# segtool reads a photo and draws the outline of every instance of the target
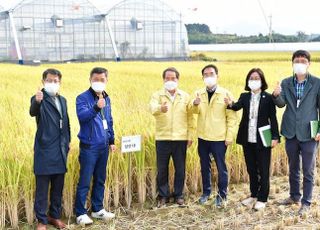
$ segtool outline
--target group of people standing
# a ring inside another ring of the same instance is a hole
[[[320,79],[310,74],[308,70],[311,62],[310,53],[304,50],[298,50],[292,54],[292,62],[293,74],[277,84],[271,94],[266,92],[268,85],[263,71],[259,68],[254,68],[249,71],[244,82],[244,88],[245,92],[240,95],[238,101],[234,101],[231,93],[218,84],[219,74],[217,66],[213,65],[206,65],[201,72],[204,87],[190,96],[178,87],[180,76],[178,70],[172,67],[164,70],[163,77],[164,88],[153,94],[150,103],[151,112],[156,121],[156,148],[158,173],[157,178],[157,184],[159,193],[158,202],[158,207],[166,206],[172,196],[178,205],[184,204],[183,191],[185,179],[185,163],[187,147],[191,146],[195,131],[196,130],[198,141],[198,152],[200,159],[202,182],[202,194],[199,200],[199,204],[206,204],[210,199],[212,194],[211,177],[211,161],[215,161],[218,173],[217,193],[213,202],[217,207],[223,207],[227,202],[228,172],[225,160],[227,147],[232,143],[237,123],[236,111],[242,110],[242,116],[237,135],[236,143],[242,145],[250,183],[250,196],[241,202],[244,206],[250,206],[257,210],[265,209],[267,203],[270,189],[270,173],[271,151],[280,141],[276,111],[276,107],[285,107],[281,127],[281,133],[285,140],[285,145],[289,166],[290,197],[278,201],[279,205],[301,204],[298,214],[302,215],[309,211],[312,199],[312,192],[314,184],[314,172],[318,143],[320,139],[320,131],[318,127],[316,136],[312,138],[311,133],[310,121],[319,121],[320,115]],[[172,157],[175,170],[173,194],[169,193],[168,174],[168,166],[170,157]],[[270,125],[271,141],[270,146],[264,144],[258,129]],[[300,191],[300,163],[302,159],[303,185],[303,195]]]
[[[211,172],[211,161],[215,161],[218,173],[218,189],[213,202],[218,208],[227,204],[228,172],[225,159],[227,147],[233,143],[237,125],[237,111],[242,109],[243,111],[236,142],[242,145],[250,181],[250,196],[241,202],[245,206],[253,206],[257,211],[266,208],[270,185],[270,175],[271,149],[280,142],[276,112],[276,107],[286,107],[281,126],[281,133],[287,141],[285,145],[289,163],[290,196],[286,200],[279,201],[279,205],[288,205],[301,202],[300,215],[310,210],[314,180],[314,171],[318,142],[320,138],[320,129],[314,139],[310,134],[310,121],[318,121],[320,116],[320,79],[307,72],[310,65],[310,54],[304,50],[297,50],[292,57],[293,75],[276,85],[272,94],[265,92],[268,87],[263,71],[258,68],[251,69],[247,75],[244,86],[245,92],[240,95],[238,101],[234,101],[231,93],[218,84],[219,74],[217,66],[208,64],[201,71],[204,86],[192,96],[178,88],[180,76],[178,70],[172,67],[165,69],[162,75],[164,87],[152,95],[150,103],[150,110],[156,121],[156,153],[157,169],[158,207],[164,207],[174,196],[174,202],[180,205],[184,204],[185,167],[187,148],[191,146],[196,132],[198,139],[198,152],[200,160],[202,181],[202,194],[199,200],[200,204],[208,203],[212,197]],[[71,138],[66,99],[58,93],[62,76],[57,69],[48,69],[43,73],[42,80],[44,88],[31,98],[30,115],[36,117],[37,127],[34,148],[34,171],[36,179],[35,211],[38,222],[37,229],[45,230],[48,223],[60,229],[67,227],[61,219],[62,195],[67,159]],[[94,223],[88,215],[87,197],[92,179],[91,206],[91,217],[106,220],[114,218],[114,214],[105,210],[103,204],[107,165],[109,150],[116,151],[110,100],[105,90],[109,72],[105,68],[97,67],[90,72],[90,88],[76,98],[76,111],[80,126],[79,139],[80,152],[79,157],[80,168],[79,181],[77,187],[75,204],[76,222],[82,225]],[[270,124],[272,141],[269,147],[263,145],[258,129]],[[168,181],[169,162],[172,156],[175,170],[173,195],[171,194]],[[300,162],[301,158],[303,174],[303,194],[300,193]],[[50,205],[48,210],[48,193],[50,193]]]

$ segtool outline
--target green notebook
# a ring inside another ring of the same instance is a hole
[[[310,121],[310,128],[311,134],[311,138],[315,138],[316,134],[317,135],[319,127],[319,121],[313,120],[314,121]]]
[[[271,147],[272,137],[271,130],[271,126],[269,125],[264,126],[259,128],[258,129],[260,136],[261,139],[264,146],[265,147]]]

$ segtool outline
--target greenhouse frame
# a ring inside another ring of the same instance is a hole
[[[0,12],[0,61],[18,61],[22,64],[26,61],[51,62],[98,60],[110,60],[151,59],[185,59],[188,55],[188,40],[186,28],[182,21],[182,16],[160,0],[126,0],[121,2],[105,12],[99,10],[87,0],[24,0],[13,8]]]

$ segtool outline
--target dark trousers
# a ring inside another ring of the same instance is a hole
[[[87,197],[90,187],[91,178],[93,177],[92,191],[91,196],[92,211],[97,212],[103,209],[103,203],[105,186],[106,174],[106,169],[108,158],[108,147],[100,149],[82,148],[80,146],[80,153],[79,157],[80,167],[80,172],[79,181],[77,187],[75,205],[75,211],[77,217],[84,214],[87,214],[87,210],[85,206]]]
[[[43,224],[48,224],[47,212],[48,204],[48,199],[49,183],[50,185],[50,197],[49,216],[55,219],[60,219],[62,210],[62,199],[64,183],[64,178],[65,174],[56,174],[52,175],[35,175],[36,181],[36,186],[35,201],[34,208],[37,220]]]
[[[227,195],[228,178],[228,174],[227,167],[225,161],[226,148],[225,141],[208,141],[198,138],[198,151],[200,159],[202,179],[203,189],[203,195],[211,195],[211,160],[210,155],[211,153],[216,163],[218,174],[218,194],[221,198],[225,199]]]
[[[293,200],[297,201],[301,199],[300,186],[300,155],[302,160],[303,180],[303,196],[301,202],[303,204],[310,205],[312,198],[312,192],[314,184],[314,171],[316,159],[317,149],[317,142],[314,140],[304,142],[300,142],[296,137],[292,139],[286,139],[286,145],[285,145],[289,163],[289,174],[290,192],[290,196]]]
[[[244,145],[243,148],[247,170],[250,180],[250,185],[251,197],[257,198],[260,202],[267,202],[268,197],[270,188],[270,170],[271,152],[271,148],[266,148],[259,146],[255,143],[247,143],[247,145]]]
[[[173,194],[175,198],[183,198],[183,193],[185,178],[185,166],[187,146],[187,141],[156,141],[157,165],[158,172],[157,175],[157,185],[160,198],[169,198],[170,194],[169,193],[169,185],[168,180],[169,170],[168,166],[169,166],[170,157],[172,157],[175,170],[174,181],[174,192]]]

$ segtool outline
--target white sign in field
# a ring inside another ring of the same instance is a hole
[[[141,151],[141,135],[137,135],[135,136],[126,136],[122,137],[121,150],[122,153],[134,152],[138,152]]]

